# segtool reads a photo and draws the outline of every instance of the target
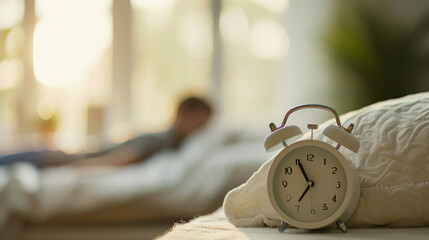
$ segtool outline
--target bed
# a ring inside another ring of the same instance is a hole
[[[41,171],[29,164],[21,163],[6,167],[0,168],[0,239],[37,239],[70,239],[70,233],[77,233],[90,239],[117,239],[119,234],[121,239],[150,239],[165,232],[177,221],[187,220],[198,214],[206,214],[221,206],[225,195],[228,191],[246,181],[251,175],[265,160],[267,156],[261,145],[259,133],[226,130],[214,125],[203,130],[188,139],[180,149],[160,152],[143,163],[127,167],[117,168],[101,167],[78,169],[66,166],[46,169]]]

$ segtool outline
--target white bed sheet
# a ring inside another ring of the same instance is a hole
[[[180,150],[162,152],[138,165],[122,168],[112,171],[106,168],[87,169],[83,172],[70,167],[60,167],[39,171],[28,164],[19,164],[6,168],[0,168],[0,227],[5,226],[11,215],[29,221],[42,222],[66,216],[73,216],[112,206],[124,206],[133,219],[150,219],[157,216],[171,217],[184,216],[192,216],[205,213],[214,209],[213,204],[221,205],[224,195],[231,189],[246,181],[250,175],[268,158],[260,141],[261,137],[258,133],[248,135],[234,131],[222,131],[216,126],[205,129],[186,141]],[[119,208],[117,212],[123,215],[118,219],[127,220],[126,211]],[[103,218],[107,215],[102,215],[98,218]]]

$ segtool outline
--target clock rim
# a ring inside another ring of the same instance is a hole
[[[360,183],[358,175],[354,168],[336,148],[325,142],[317,140],[304,140],[293,143],[278,152],[270,166],[267,178],[267,189],[268,195],[271,205],[284,221],[290,225],[298,228],[307,229],[317,229],[329,226],[339,220],[345,222],[353,213],[357,206],[359,200],[360,190]],[[304,222],[290,217],[280,209],[274,197],[273,188],[273,177],[276,168],[280,162],[287,154],[296,149],[304,146],[313,146],[320,147],[332,153],[338,160],[344,169],[347,182],[347,187],[344,199],[339,208],[330,216],[320,221],[312,222]]]

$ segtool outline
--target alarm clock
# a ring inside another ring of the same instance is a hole
[[[282,148],[274,158],[268,172],[267,185],[268,197],[273,208],[283,220],[278,231],[282,232],[289,226],[304,229],[318,229],[335,226],[345,233],[347,229],[345,223],[356,209],[360,195],[360,180],[355,169],[338,150],[342,146],[354,152],[358,152],[360,145],[359,140],[350,133],[355,125],[351,124],[346,128],[342,126],[338,115],[334,109],[327,106],[315,104],[297,106],[288,111],[280,127],[276,127],[274,123],[269,124],[271,132],[265,139],[264,143],[266,151]],[[335,117],[337,125],[327,125],[320,133],[337,143],[335,146],[325,142],[313,139],[313,131],[318,129],[318,125],[314,124],[306,125],[311,131],[311,139],[292,142],[303,134],[300,128],[294,125],[286,125],[289,115],[296,111],[308,108],[315,108],[330,111]]]

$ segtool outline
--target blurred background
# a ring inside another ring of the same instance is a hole
[[[52,148],[70,153],[98,150],[102,144],[121,142],[141,132],[155,132],[166,128],[172,123],[178,101],[189,95],[204,96],[216,107],[216,121],[228,127],[241,127],[268,131],[268,122],[280,123],[287,110],[299,104],[314,103],[330,105],[340,113],[356,109],[377,101],[429,90],[429,2],[424,0],[403,1],[395,0],[371,1],[367,0],[355,1],[325,0],[321,1],[257,0],[90,0],[0,0],[0,152],[5,153],[16,151],[20,148]],[[331,116],[316,112],[311,121],[318,122]],[[300,115],[295,121],[308,121],[307,115]]]

